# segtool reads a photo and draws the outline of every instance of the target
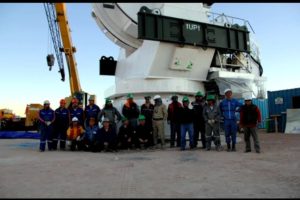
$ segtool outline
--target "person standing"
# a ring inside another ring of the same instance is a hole
[[[66,133],[70,123],[69,118],[69,110],[65,107],[66,103],[65,99],[61,99],[60,102],[60,107],[55,110],[54,133],[53,140],[53,149],[55,150],[57,149],[58,139],[60,142],[60,148],[61,150],[65,150],[66,138]]]
[[[55,115],[54,111],[50,108],[50,102],[47,100],[45,100],[44,103],[44,108],[39,111],[40,130],[40,135],[41,133],[40,140],[40,152],[45,152],[46,142],[47,140],[48,150],[51,151],[53,147],[52,146],[53,123],[55,120]]]
[[[135,129],[137,125],[137,119],[140,113],[138,106],[133,100],[133,96],[131,93],[127,95],[127,100],[125,104],[124,104],[122,109],[122,113],[129,121],[132,127]]]
[[[150,102],[151,97],[150,95],[143,97],[145,98],[145,102],[141,107],[141,114],[145,116],[145,125],[150,133],[153,134],[153,125],[152,120],[153,116],[154,106],[151,102],[151,100]],[[152,137],[149,141],[153,146],[153,139]]]
[[[235,144],[236,144],[237,130],[237,121],[236,114],[237,108],[241,107],[243,105],[242,104],[232,97],[232,90],[230,89],[225,89],[224,93],[225,95],[225,99],[220,103],[220,107],[221,115],[223,116],[224,120],[224,127],[226,140],[227,146],[227,150],[228,152],[232,151],[236,151]],[[231,144],[230,144],[232,141],[232,147]]]
[[[165,144],[164,124],[164,121],[167,120],[167,116],[168,116],[167,110],[165,104],[164,105],[161,98],[159,95],[155,95],[154,98],[155,103],[154,107],[153,118],[153,138],[154,146],[157,147],[157,141],[159,136],[161,143],[161,149],[163,149]]]
[[[97,119],[98,116],[101,111],[101,110],[99,106],[95,104],[95,98],[94,96],[90,96],[89,99],[89,105],[86,106],[84,111],[85,121],[85,126],[86,128],[89,124],[89,119],[92,117],[96,119]]]
[[[240,110],[240,125],[244,130],[244,138],[246,146],[245,147],[245,153],[250,152],[251,152],[251,145],[250,136],[252,136],[256,153],[260,153],[260,146],[257,131],[257,127],[258,123],[261,123],[261,113],[258,107],[252,103],[252,98],[253,97],[249,96],[245,98],[245,105],[242,106]]]
[[[107,118],[108,118],[113,129],[114,128],[116,132],[117,130],[117,124],[121,119],[122,117],[118,110],[113,106],[112,101],[110,98],[106,98],[105,103],[105,105],[101,112],[99,114],[98,118],[99,122],[102,122],[102,117]]]
[[[170,130],[171,132],[170,137],[171,135],[170,147],[172,148],[174,147],[175,139],[176,141],[176,146],[179,147],[180,147],[181,128],[180,127],[180,109],[182,108],[182,104],[179,102],[178,101],[178,96],[176,95],[174,95],[171,97],[172,103],[169,104],[168,109],[168,122],[170,125]]]
[[[220,118],[221,114],[220,113],[220,109],[217,105],[215,101],[215,96],[213,95],[208,95],[207,98],[208,104],[204,106],[203,111],[203,117],[205,122],[206,138],[206,150],[208,150],[208,152],[211,148],[211,144],[212,138],[214,138],[214,142],[217,151],[220,151],[221,147],[220,133],[219,128],[220,124]],[[213,135],[212,133],[213,131]]]
[[[195,148],[194,147],[194,135],[193,137],[194,132],[193,128],[194,112],[193,110],[189,108],[189,101],[188,97],[184,96],[182,100],[183,108],[181,108],[180,116],[181,118],[181,146],[180,150],[184,151],[185,150],[186,142],[186,132],[188,132],[189,136],[190,144],[189,142],[190,148],[191,149]]]
[[[199,90],[195,95],[195,101],[191,103],[193,107],[194,115],[194,123],[193,121],[194,129],[194,147],[196,148],[198,144],[199,136],[199,131],[201,134],[201,138],[202,148],[205,149],[206,147],[206,143],[205,128],[205,124],[203,116],[203,108],[205,104],[205,103],[203,100],[203,95]]]
[[[84,126],[84,113],[83,109],[79,107],[79,100],[77,98],[73,98],[71,102],[71,106],[69,112],[70,110],[70,121],[75,117],[78,119],[78,123],[82,126]]]

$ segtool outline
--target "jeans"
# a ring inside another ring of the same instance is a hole
[[[188,123],[184,124],[181,124],[181,150],[184,150],[186,145],[186,132],[188,132],[189,136],[190,144],[190,148],[193,148],[194,146],[193,136],[194,132],[193,127],[193,123]]]
[[[180,123],[178,123],[170,122],[171,135],[171,139],[170,144],[172,146],[174,146],[175,140],[175,135],[176,137],[176,144],[178,148],[180,145],[181,131],[181,127]]]
[[[226,141],[227,145],[228,143],[229,145],[232,140],[232,144],[236,144],[237,128],[237,121],[235,120],[229,120],[225,119],[224,122],[224,126]]]

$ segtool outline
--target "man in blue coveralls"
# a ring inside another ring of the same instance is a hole
[[[41,133],[40,140],[40,152],[44,152],[45,151],[46,141],[47,139],[48,150],[52,151],[52,137],[53,125],[52,125],[55,120],[55,115],[54,111],[50,108],[50,102],[47,100],[45,100],[44,103],[44,108],[39,111],[40,129],[40,135]]]
[[[96,120],[101,110],[98,105],[95,104],[95,98],[92,96],[90,96],[89,99],[89,106],[88,104],[85,108],[84,115],[85,113],[85,127],[89,126],[89,121],[91,117],[95,118]]]
[[[238,108],[242,106],[242,103],[238,102],[236,99],[232,98],[232,90],[228,88],[229,89],[225,89],[224,94],[225,94],[225,98],[220,104],[220,110],[222,115],[224,119],[224,127],[226,140],[227,146],[227,150],[228,152],[232,151],[236,151],[235,144],[236,144],[237,126],[237,121],[235,113],[237,109]],[[232,147],[230,144],[231,140],[232,142]]]
[[[56,150],[57,148],[58,140],[60,140],[60,148],[61,150],[65,150],[65,149],[67,130],[70,124],[69,117],[69,110],[65,107],[66,103],[65,99],[61,99],[60,102],[60,107],[55,110],[55,120],[54,124],[53,141],[53,150]]]
[[[70,116],[69,121],[75,117],[79,120],[79,124],[82,126],[84,126],[84,112],[82,108],[80,108],[78,104],[79,104],[79,100],[77,98],[73,98],[71,102],[72,104],[72,105],[69,111],[70,111]]]

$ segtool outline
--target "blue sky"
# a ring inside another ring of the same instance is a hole
[[[60,99],[70,95],[68,77],[65,82],[60,81],[57,63],[50,72],[47,67],[46,58],[47,54],[55,52],[51,46],[50,34],[43,4],[39,3],[29,4],[14,3],[6,4],[0,3],[0,53],[1,85],[0,108],[10,108],[17,114],[23,116],[27,103],[42,103],[46,99],[50,100],[52,108],[56,108]],[[300,4],[264,3],[224,3],[220,4],[216,3],[212,5],[211,11],[249,20],[254,29],[256,38],[260,46],[260,53],[264,74],[267,78],[266,87],[269,91],[300,87],[299,77],[300,73],[299,59],[300,45]],[[91,15],[92,8],[91,4],[67,3],[67,9],[69,21],[71,27],[73,43],[77,50],[76,58],[82,89],[91,94],[96,94],[98,103],[102,107],[104,96],[103,92],[115,82],[113,77],[99,75],[99,60],[102,55],[118,57],[119,47],[109,40],[101,31]],[[66,78],[68,72],[66,67]]]

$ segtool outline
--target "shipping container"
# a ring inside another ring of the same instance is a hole
[[[267,128],[267,124],[269,115],[268,108],[268,100],[266,99],[261,99],[253,98],[252,101],[252,103],[256,105],[259,109],[261,113],[261,118],[262,122],[259,124],[258,128],[262,129],[266,129]],[[244,104],[244,99],[238,99],[238,101]]]
[[[268,102],[269,114],[269,118],[274,120],[276,116],[277,117],[278,127],[277,125],[278,131],[279,132],[285,132],[286,118],[286,110],[289,109],[296,108],[300,108],[300,88],[295,88],[293,89],[282,90],[274,91],[268,91]]]

